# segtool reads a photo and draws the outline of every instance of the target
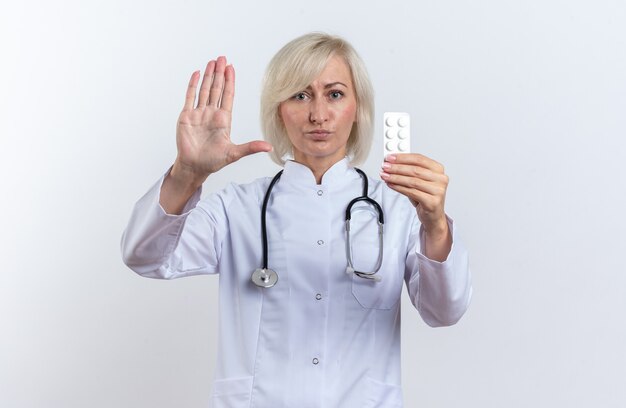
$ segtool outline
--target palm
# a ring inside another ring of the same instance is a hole
[[[181,164],[208,173],[215,172],[227,164],[226,159],[229,150],[233,144],[230,139],[231,113],[221,109],[207,108],[203,110],[182,111],[179,117],[177,128],[177,145]]]
[[[233,144],[230,139],[232,111],[235,79],[233,66],[227,65],[225,57],[220,57],[215,61],[210,61],[207,66],[196,103],[196,90],[199,79],[199,71],[194,72],[188,86],[184,108],[179,117],[177,125],[177,134],[178,164],[196,174],[205,176],[214,172],[246,155],[262,151],[268,151],[272,148],[267,142],[255,141],[240,145]]]

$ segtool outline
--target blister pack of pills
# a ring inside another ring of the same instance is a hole
[[[410,116],[408,113],[400,112],[384,112],[384,121],[383,156],[393,153],[407,153],[411,151],[410,140]]]

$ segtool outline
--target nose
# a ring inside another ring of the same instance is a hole
[[[310,105],[310,110],[309,119],[311,123],[318,124],[323,124],[329,120],[329,110],[325,101],[320,98],[314,100]]]

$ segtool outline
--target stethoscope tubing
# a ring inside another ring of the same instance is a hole
[[[271,192],[273,188],[276,183],[280,178],[284,170],[281,170],[274,176],[270,183],[266,192],[262,206],[261,215],[262,242],[263,254],[263,258],[262,269],[268,269],[268,243],[266,222],[266,218],[267,208]]]
[[[346,209],[345,216],[346,242],[346,253],[348,264],[345,271],[349,274],[354,274],[362,278],[377,281],[381,280],[380,276],[376,275],[382,264],[383,250],[383,236],[384,216],[381,206],[374,200],[368,196],[368,180],[366,174],[358,168],[353,168],[358,172],[362,179],[363,185],[362,195],[355,198],[350,201]],[[352,250],[350,240],[350,229],[351,213],[353,205],[362,201],[372,205],[376,210],[378,217],[379,252],[376,266],[374,270],[370,272],[357,271],[354,268],[352,260]],[[278,281],[278,276],[276,272],[268,268],[268,243],[266,217],[267,209],[271,192],[274,186],[281,177],[283,170],[281,170],[272,179],[266,191],[261,210],[261,222],[262,238],[263,260],[262,267],[255,270],[252,276],[252,280],[258,287],[268,288],[273,286]]]

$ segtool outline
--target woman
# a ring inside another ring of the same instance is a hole
[[[384,182],[363,178],[352,165],[367,156],[372,139],[373,95],[364,66],[353,48],[341,38],[315,33],[295,39],[280,50],[269,64],[262,93],[262,123],[267,140],[235,145],[229,140],[235,78],[234,70],[222,56],[208,64],[196,99],[199,71],[192,75],[177,129],[178,155],[170,171],[137,203],[121,243],[125,263],[142,276],[167,279],[199,274],[220,274],[219,295],[220,314],[218,363],[212,401],[216,407],[400,407],[402,403],[400,384],[400,294],[405,281],[412,301],[425,321],[432,326],[453,325],[466,310],[472,292],[467,255],[454,233],[453,224],[443,210],[448,179],[439,163],[419,154],[399,154],[386,157],[380,176]],[[262,178],[246,185],[232,185],[200,201],[201,184],[211,174],[246,155],[266,151],[285,168],[268,193],[272,177]],[[351,253],[346,250],[345,212],[348,202],[362,194],[367,180],[367,195],[380,204],[385,215],[382,264],[375,275],[380,250],[376,217],[371,205],[360,201],[353,207],[350,227]],[[253,284],[250,275],[262,265],[278,273],[265,288]],[[264,200],[266,204],[267,256],[263,253],[261,221]]]

